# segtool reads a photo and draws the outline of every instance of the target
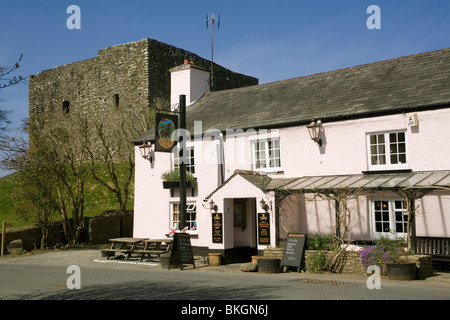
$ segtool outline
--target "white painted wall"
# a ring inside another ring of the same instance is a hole
[[[282,172],[275,173],[277,177],[291,177],[346,174],[359,174],[368,169],[366,139],[366,133],[406,129],[409,166],[413,171],[450,170],[450,109],[418,112],[419,127],[407,127],[405,114],[401,114],[329,123],[323,122],[322,137],[324,144],[322,148],[311,140],[305,126],[286,128],[260,133],[280,137],[281,149]],[[207,246],[215,249],[233,247],[235,243],[232,214],[227,214],[232,203],[232,198],[256,198],[258,204],[262,197],[268,197],[263,192],[238,176],[221,189],[214,193],[212,198],[219,207],[219,212],[224,212],[224,245],[211,244],[211,211],[207,208],[203,208],[203,200],[220,185],[215,148],[217,141],[195,141],[187,145],[193,145],[195,149],[196,175],[198,184],[196,196],[192,198],[188,189],[188,201],[197,201],[198,229],[191,239],[193,246]],[[170,191],[162,188],[161,174],[170,169],[170,153],[156,153],[154,163],[151,165],[141,157],[136,146],[135,215],[134,237],[163,238],[169,229],[169,201],[178,201],[177,192],[174,198],[170,198]],[[417,219],[417,236],[450,236],[450,192],[442,192],[427,196],[418,202],[422,210]],[[334,216],[334,208],[327,200],[313,202],[298,202],[292,209],[294,213],[298,213],[297,220],[293,222],[298,231],[311,233],[322,232],[329,232]],[[236,169],[252,170],[250,146],[251,141],[259,137],[256,133],[249,132],[244,136],[234,137],[230,135],[224,136],[225,168],[225,179],[231,177]],[[352,231],[355,237],[359,239],[370,238],[368,205],[365,198],[359,201],[357,205],[358,216]],[[271,222],[272,243],[275,244],[275,221],[272,213]],[[267,201],[274,205],[273,198]]]
[[[209,81],[210,73],[205,70],[189,64],[187,64],[171,69],[171,106],[178,104],[180,95],[186,95],[186,105],[188,106],[203,96],[203,94],[209,91],[210,89]]]

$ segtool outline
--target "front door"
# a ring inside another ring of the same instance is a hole
[[[256,250],[257,246],[256,237],[257,237],[256,230],[256,198],[245,198],[241,199],[233,199],[233,208],[234,248],[253,248]]]

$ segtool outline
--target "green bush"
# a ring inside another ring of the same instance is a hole
[[[334,242],[334,238],[333,234],[315,234],[315,235],[307,237],[307,242],[306,246],[307,250],[317,250],[328,251],[332,251],[336,249],[336,246]]]
[[[179,170],[172,170],[170,171],[164,172],[161,177],[164,181],[180,181],[180,174]],[[187,171],[186,174],[186,181],[192,181],[194,180],[194,176],[191,173]]]
[[[327,259],[325,254],[321,251],[317,251],[308,257],[308,259],[306,263],[306,269],[312,273],[316,273],[321,272],[326,270]]]

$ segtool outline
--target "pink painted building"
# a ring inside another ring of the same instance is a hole
[[[336,211],[333,195],[345,189],[359,193],[347,203],[350,209],[349,240],[358,243],[370,241],[381,236],[406,237],[407,206],[412,204],[415,209],[413,228],[415,238],[428,237],[450,238],[450,48],[432,52],[260,85],[208,93],[208,72],[191,65],[184,65],[172,70],[172,105],[176,105],[179,94],[187,95],[187,128],[190,135],[187,144],[187,169],[195,178],[193,186],[187,190],[187,221],[192,245],[197,253],[222,252],[226,261],[247,260],[260,249],[281,244],[289,231],[311,234],[335,233]],[[136,157],[134,237],[162,238],[179,225],[179,188],[164,189],[161,174],[178,166],[178,157],[173,153],[151,152],[151,161],[141,158],[139,147],[145,140],[154,143],[155,133],[151,130],[135,141]],[[317,136],[311,131],[312,118]]]

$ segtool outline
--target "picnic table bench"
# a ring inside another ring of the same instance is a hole
[[[132,254],[133,250],[136,250],[137,245],[141,244],[149,238],[135,238],[125,237],[123,238],[118,238],[108,239],[111,243],[111,247],[109,248],[102,249],[102,255],[107,257],[108,260],[112,256],[114,256],[116,252],[123,253],[127,255],[126,260],[128,260]]]
[[[141,254],[141,258],[140,261],[144,260],[145,255],[148,255],[150,259],[152,254],[158,256],[158,257],[162,254],[170,252],[173,239],[148,239],[143,241],[144,245],[143,249],[136,248],[130,253],[134,254],[133,253]]]

